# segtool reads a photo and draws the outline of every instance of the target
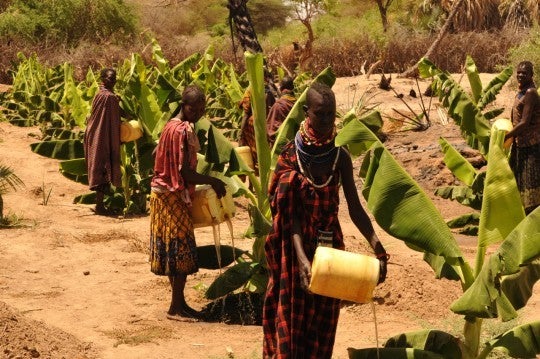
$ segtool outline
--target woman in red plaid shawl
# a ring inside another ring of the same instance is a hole
[[[205,96],[201,89],[194,85],[190,85],[183,91],[180,113],[168,121],[163,130],[156,151],[154,174],[151,183],[150,214],[150,254],[151,270],[154,274],[168,276],[172,292],[171,302],[167,315],[168,320],[191,320],[200,318],[200,314],[186,303],[184,293],[187,276],[198,271],[197,254],[192,220],[189,211],[196,184],[210,184],[220,199],[225,193],[224,183],[219,179],[196,172],[199,142],[192,127],[201,117],[205,110]]]
[[[370,244],[380,260],[380,283],[385,280],[388,255],[375,233],[369,218],[360,202],[354,182],[352,160],[345,148],[334,146],[336,103],[334,94],[328,86],[316,83],[308,90],[306,120],[302,123],[295,139],[285,147],[279,158],[270,186],[273,228],[266,240],[265,248],[270,274],[263,312],[264,345],[263,352],[265,358],[331,358],[340,308],[340,300],[310,293],[308,287],[311,275],[311,265],[316,247],[321,244],[340,249],[344,248],[343,236],[338,219],[339,187],[342,183],[351,219]]]

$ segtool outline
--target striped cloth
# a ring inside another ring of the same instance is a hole
[[[309,358],[318,359],[331,358],[338,320],[340,307],[340,300],[308,293],[300,287],[298,263],[292,240],[292,219],[294,215],[302,220],[303,246],[308,259],[312,262],[316,246],[317,230],[333,231],[333,247],[344,249],[343,237],[338,218],[339,196],[339,170],[335,172],[333,178],[328,185],[322,188],[314,188],[300,172],[297,163],[295,146],[292,141],[284,149],[279,158],[270,184],[271,206],[273,217],[273,228],[266,240],[265,249],[270,275],[263,311],[263,327],[264,335],[263,352],[264,358]]]
[[[84,136],[84,143],[85,157],[87,168],[89,187],[92,190],[102,189],[110,183],[117,187],[121,187],[120,152],[120,113],[119,100],[117,95],[103,86],[101,86],[99,91],[93,100],[91,114],[87,121],[87,125]]]

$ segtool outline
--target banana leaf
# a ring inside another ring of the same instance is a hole
[[[404,333],[389,338],[384,345],[385,348],[412,348],[424,350],[436,353],[444,356],[445,359],[462,359],[462,352],[459,343],[459,339],[448,333],[437,330],[420,330],[420,331]]]
[[[482,198],[481,194],[476,193],[472,188],[465,186],[446,186],[444,187],[440,187],[435,190],[434,194],[442,198],[454,200],[461,204],[473,208],[471,209],[481,210]]]
[[[253,273],[253,269],[251,263],[247,262],[241,262],[229,268],[212,283],[205,293],[205,298],[213,300],[222,297],[229,293],[230,293],[246,284],[246,283],[251,277]]]
[[[418,68],[420,76],[424,78],[433,77],[435,81],[434,88],[439,97],[439,99],[448,112],[450,116],[459,126],[461,130],[466,136],[467,142],[470,146],[479,150],[484,154],[488,152],[490,129],[489,121],[485,118],[480,109],[459,84],[447,73],[437,68],[432,62],[423,57],[418,63]]]
[[[510,330],[488,342],[486,347],[481,354],[486,354],[490,352],[494,349],[501,349],[508,355],[513,358],[537,358],[537,354],[540,354],[540,321],[533,322],[521,325]]]
[[[465,159],[447,140],[441,137],[439,140],[439,143],[444,154],[444,161],[446,165],[455,176],[465,184],[471,186],[477,173],[475,169],[470,162]]]
[[[479,221],[479,214],[477,213],[472,213],[470,214],[466,214],[455,218],[447,222],[447,225],[451,228],[458,228],[463,227],[467,225],[478,225]]]
[[[86,126],[86,120],[91,110],[91,106],[90,102],[84,100],[82,96],[82,92],[76,85],[73,76],[73,69],[71,65],[66,62],[64,65],[64,89],[60,104],[62,105],[64,113],[68,113],[74,119],[75,123],[79,128],[84,129]]]
[[[502,242],[507,236],[521,221],[525,216],[519,192],[514,175],[508,163],[506,155],[503,150],[503,146],[505,131],[499,130],[493,126],[490,141],[490,150],[487,157],[488,163],[484,185],[482,207],[479,225],[478,248],[475,269],[479,272],[483,264],[484,257],[487,246],[491,244]]]
[[[170,72],[169,65],[167,60],[164,56],[161,48],[159,44],[155,38],[152,38],[151,43],[152,41],[152,58],[156,64],[157,65],[157,69],[161,74]]]
[[[223,268],[231,264],[239,257],[246,253],[246,252],[240,249],[236,248],[226,245],[220,245],[219,247],[221,263],[221,268],[218,260],[217,251],[217,247],[214,245],[207,245],[205,246],[197,246],[197,253],[198,265],[200,268],[211,269],[218,269]]]
[[[517,317],[516,309],[520,308],[520,303],[525,303],[528,299],[525,295],[517,301],[515,292],[512,296],[507,296],[500,286],[502,277],[518,273],[522,267],[531,263],[540,256],[540,207],[522,220],[519,224],[506,238],[495,253],[486,261],[471,287],[466,290],[462,296],[452,303],[451,308],[455,313],[483,318],[490,318],[501,317],[504,322]],[[539,277],[527,278],[527,282],[535,282]],[[522,288],[519,292],[525,294]]]
[[[439,354],[432,352],[418,349],[408,348],[379,348],[381,349],[373,348],[361,349],[347,348],[349,359],[445,359],[445,357]]]
[[[87,174],[87,169],[86,162],[84,158],[76,158],[78,159],[66,160],[62,161],[59,163],[61,171],[72,175],[79,176],[83,176]]]
[[[261,191],[257,191],[257,196],[260,210],[265,214],[269,207],[267,191],[270,174],[270,150],[267,137],[266,122],[265,88],[263,66],[263,55],[260,53],[254,54],[247,50],[244,55],[246,63],[248,78],[250,85],[252,110],[254,119],[254,127],[259,174]]]
[[[470,55],[467,55],[465,65],[465,70],[471,87],[472,97],[474,103],[478,103],[482,92],[482,85],[478,70],[474,61]]]
[[[77,139],[68,140],[48,141],[33,143],[30,145],[32,152],[36,153],[42,156],[55,159],[66,160],[84,157],[84,149],[82,141]]]
[[[432,202],[420,187],[379,142],[374,144],[369,156],[369,166],[366,174],[363,193],[370,211],[381,228],[393,236],[404,241],[412,249],[424,251],[436,256],[444,257],[444,262],[453,268],[454,274],[450,275],[450,279],[458,275],[463,284],[472,282],[472,274],[469,267],[464,261],[460,248],[445,222]],[[429,264],[437,263],[438,267],[434,268],[435,273],[444,273],[439,261],[433,261]]]
[[[372,144],[379,141],[376,135],[370,130],[366,123],[372,123],[378,121],[378,119],[382,119],[380,114],[378,111],[374,111],[359,119],[357,119],[355,114],[350,112],[346,115],[344,119],[347,123],[337,135],[335,141],[336,146],[341,146],[346,145],[350,153],[354,156],[359,156],[365,153],[370,148]]]
[[[485,109],[486,105],[494,101],[497,95],[505,84],[511,78],[513,71],[512,66],[507,66],[495,77],[488,83],[482,91],[479,101],[477,103],[478,109]]]

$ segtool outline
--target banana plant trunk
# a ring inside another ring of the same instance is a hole
[[[465,320],[464,329],[464,342],[463,359],[472,359],[477,358],[478,353],[480,345],[480,337],[482,325],[482,318],[471,318]]]

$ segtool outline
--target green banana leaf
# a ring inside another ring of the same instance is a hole
[[[410,348],[379,348],[381,349],[373,348],[361,349],[347,348],[349,359],[445,359],[445,357],[439,354],[428,351]]]
[[[59,163],[61,172],[66,173],[77,176],[83,176],[87,174],[87,169],[86,162],[84,158],[76,158],[78,159],[66,160],[62,161]]]
[[[161,74],[170,72],[168,61],[164,56],[161,48],[159,44],[155,38],[152,38],[151,42],[152,44],[152,58],[156,64],[157,65],[157,69]]]
[[[270,174],[270,150],[267,137],[266,122],[265,84],[264,82],[263,59],[262,53],[255,54],[247,50],[244,55],[245,59],[248,78],[250,85],[252,111],[254,119],[254,127],[260,183],[261,191],[257,191],[257,196],[260,210],[265,214],[269,208],[267,191]]]
[[[495,349],[501,349],[512,358],[537,358],[537,354],[540,354],[540,321],[533,322],[521,325],[510,330],[488,342],[487,345],[482,354],[486,354]]]
[[[465,70],[471,87],[472,97],[475,104],[479,101],[482,91],[482,85],[478,70],[474,61],[470,55],[467,55],[465,65]]]
[[[436,353],[442,355],[446,359],[462,359],[462,352],[459,343],[459,339],[446,332],[435,330],[421,330],[419,331],[404,333],[396,335],[388,339],[384,345],[385,348],[412,348],[424,350]]]
[[[379,142],[374,144],[369,156],[369,166],[366,174],[363,193],[370,211],[374,216],[378,224],[388,233],[395,237],[404,241],[409,247],[439,256],[444,257],[444,262],[453,268],[455,274],[449,277],[454,278],[457,274],[463,283],[472,282],[470,268],[465,263],[460,249],[450,230],[432,202],[420,187]],[[444,273],[441,267],[433,268],[436,273]]]
[[[439,96],[439,99],[448,112],[450,116],[459,126],[462,131],[466,134],[468,144],[486,154],[488,150],[489,143],[490,127],[489,121],[485,118],[480,109],[459,84],[449,74],[438,69],[432,62],[423,57],[418,63],[418,68],[420,76],[424,78],[431,77],[435,79],[435,89]]]
[[[68,140],[48,141],[33,143],[30,145],[32,152],[36,153],[42,156],[55,159],[66,160],[84,157],[84,149],[82,141],[77,139]]]
[[[511,65],[509,65],[502,70],[499,74],[490,81],[482,91],[479,101],[477,103],[478,109],[483,109],[489,104],[495,100],[497,95],[505,84],[511,77],[513,73],[513,69]]]
[[[482,199],[481,194],[476,193],[472,188],[465,186],[443,186],[445,187],[440,187],[435,190],[434,194],[442,198],[454,200],[463,205],[479,210],[481,209]]]
[[[515,179],[514,175],[510,167],[503,149],[505,131],[499,130],[493,126],[490,141],[490,149],[487,159],[488,163],[484,185],[482,207],[479,224],[478,247],[475,269],[478,273],[482,267],[486,249],[491,244],[502,242],[513,229],[521,222],[525,215],[520,196]]]
[[[447,222],[447,225],[451,228],[459,228],[463,227],[467,225],[478,225],[479,223],[479,217],[480,217],[478,213],[469,213],[471,214],[466,214],[455,218]]]
[[[251,277],[253,273],[253,269],[251,263],[247,262],[241,262],[231,267],[230,267],[213,282],[205,293],[205,297],[212,300],[219,298],[243,286]]]
[[[456,177],[468,186],[471,186],[477,174],[475,169],[470,162],[465,159],[447,140],[441,137],[439,141],[442,151],[444,155],[444,161],[446,165]]]
[[[91,110],[91,103],[83,99],[82,91],[76,86],[73,76],[73,69],[71,65],[66,62],[64,65],[64,89],[62,98],[60,102],[63,108],[63,113],[69,113],[78,127],[82,129],[86,128],[86,120]]]
[[[540,256],[540,207],[522,220],[519,224],[506,238],[496,252],[492,254],[484,264],[473,284],[451,306],[451,310],[459,314],[468,315],[481,318],[490,318],[501,317],[504,322],[516,317],[519,304],[527,301],[526,297],[516,300],[515,294],[509,297],[501,289],[500,283],[503,276],[511,275],[517,273],[524,265],[528,265]],[[536,276],[532,281],[539,280]],[[519,293],[525,293],[521,289]]]
[[[239,257],[246,253],[246,252],[238,248],[226,245],[220,245],[219,247],[221,262],[221,268],[219,263],[217,253],[218,248],[214,245],[207,245],[205,246],[197,246],[197,253],[198,265],[200,268],[211,269],[217,269],[224,268],[231,264]]]
[[[363,154],[375,143],[379,141],[377,137],[371,130],[367,131],[365,130],[370,128],[366,124],[376,122],[380,119],[382,121],[381,114],[377,111],[373,111],[359,119],[357,119],[354,113],[350,112],[344,117],[343,121],[347,123],[337,135],[335,141],[336,146],[342,146],[346,145],[352,156],[359,156]]]

